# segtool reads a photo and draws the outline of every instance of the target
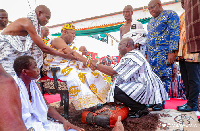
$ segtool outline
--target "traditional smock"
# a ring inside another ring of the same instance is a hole
[[[183,83],[183,81],[180,74],[176,74],[175,80],[172,82],[171,81],[170,88],[169,94],[168,92],[170,98],[179,98],[186,99],[185,91],[185,87]]]
[[[117,86],[123,91],[131,98],[136,101],[142,104],[155,104],[162,103],[162,101],[167,100],[168,96],[163,84],[159,77],[153,72],[149,64],[144,56],[140,51],[136,50],[131,50],[133,51],[129,52],[122,57],[119,63],[116,64],[113,68],[117,73],[117,74],[113,83],[111,87],[111,88],[108,99],[106,99],[110,102],[113,102],[114,90],[115,86]]]
[[[69,93],[73,104],[77,110],[78,110],[91,107],[101,103],[102,104],[106,102],[106,98],[108,94],[110,87],[109,83],[105,80],[103,78],[101,73],[97,71],[93,71],[89,68],[82,68],[83,63],[78,61],[71,61],[58,56],[54,56],[49,54],[47,54],[47,56],[45,60],[44,59],[45,65],[45,66],[50,67],[60,67],[60,69],[56,74],[58,79],[63,80],[61,81],[66,81]],[[51,78],[53,77],[51,72],[47,72],[47,76]],[[75,50],[77,49],[74,45],[70,45],[71,49]]]
[[[2,65],[6,72],[13,76],[14,76],[15,72],[13,67],[14,61],[17,57],[25,55],[29,55],[33,56],[37,63],[39,69],[41,67],[43,63],[42,56],[42,52],[39,47],[35,44],[33,42],[30,36],[31,35],[24,36],[20,36],[2,35],[0,33],[0,64]],[[37,33],[40,35],[40,27],[38,23],[37,16],[34,10],[33,12],[32,12],[28,14],[28,18],[30,19],[35,27]]]

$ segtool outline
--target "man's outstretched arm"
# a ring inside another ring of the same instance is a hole
[[[0,64],[0,130],[3,131],[27,131],[27,130],[22,119],[21,106],[20,94],[17,86],[13,78],[7,73],[5,71]]]
[[[23,26],[23,28],[27,33],[28,31],[28,33],[35,44],[44,52],[48,54],[50,54],[58,56],[69,59],[77,59],[71,54],[66,54],[59,52],[55,50],[50,47],[46,46],[43,42],[41,37],[38,35],[37,34],[36,30],[32,23],[30,19],[24,19],[22,23],[21,21],[21,26]]]

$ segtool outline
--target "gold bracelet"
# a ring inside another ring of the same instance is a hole
[[[91,62],[91,60],[89,59],[87,67],[89,67]]]

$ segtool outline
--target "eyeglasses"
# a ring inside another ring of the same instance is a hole
[[[158,3],[156,3],[156,4],[150,7],[148,7],[148,10],[154,9]]]

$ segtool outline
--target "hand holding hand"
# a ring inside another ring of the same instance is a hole
[[[96,64],[98,61],[96,60],[91,60],[91,62],[90,66],[91,70],[95,71],[97,69]]]

